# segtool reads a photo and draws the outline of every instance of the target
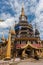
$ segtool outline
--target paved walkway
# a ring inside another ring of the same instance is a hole
[[[36,60],[31,58],[30,59],[26,59],[17,61],[13,61],[9,60],[11,61],[6,61],[0,60],[0,65],[43,65],[43,59]]]
[[[27,62],[21,62],[16,65],[43,65],[43,63],[39,63]]]

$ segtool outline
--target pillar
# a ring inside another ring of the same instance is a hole
[[[22,52],[22,57],[25,57],[25,48]]]

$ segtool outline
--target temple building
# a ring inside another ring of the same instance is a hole
[[[28,19],[25,13],[25,11],[24,11],[24,7],[22,7],[22,9],[21,9],[21,14],[20,15],[18,24],[15,25],[14,29],[11,29],[9,30],[9,36],[8,36],[8,39],[6,39],[4,37],[2,37],[2,41],[4,41],[4,42],[0,42],[0,59],[4,58],[4,59],[11,59],[11,58],[16,58],[16,57],[25,58],[25,57],[34,57],[37,51],[37,55],[39,55],[39,57],[42,57],[43,56],[43,45],[42,45],[42,42],[41,43],[40,34],[37,28],[35,28],[35,33],[33,29],[33,27],[32,24],[28,22]],[[4,54],[2,54],[3,52]],[[3,49],[3,48],[5,48]],[[3,51],[3,50],[5,50]],[[5,53],[4,53],[5,52]]]

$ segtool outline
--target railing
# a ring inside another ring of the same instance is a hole
[[[33,37],[35,36],[33,35],[29,35],[27,34],[23,35],[25,34],[21,34],[16,36],[19,38],[26,37],[28,38]]]

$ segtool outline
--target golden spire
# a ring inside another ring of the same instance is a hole
[[[7,46],[6,57],[5,59],[11,59],[11,35],[9,31],[8,41]]]
[[[22,6],[21,15],[24,16],[25,15],[24,8],[24,4],[22,2]]]
[[[16,34],[14,29],[14,25],[13,25],[10,30],[11,35],[12,34]]]

